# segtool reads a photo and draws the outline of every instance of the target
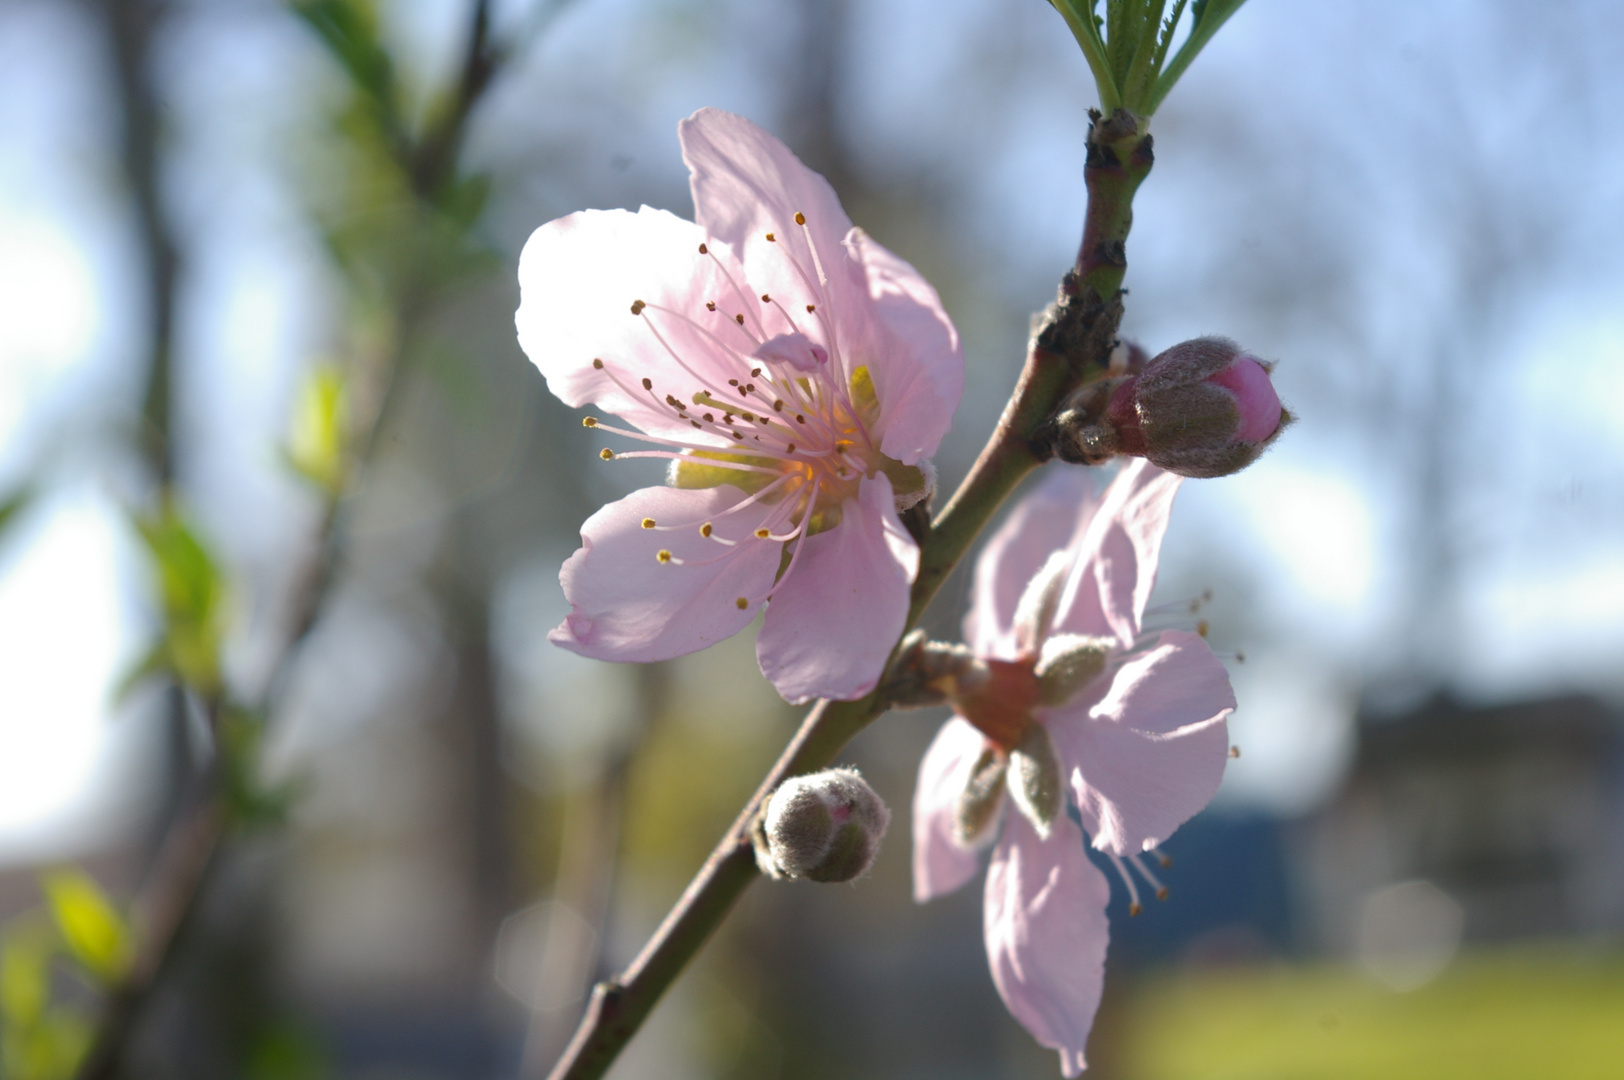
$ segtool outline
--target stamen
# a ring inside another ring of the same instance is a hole
[[[806,223],[806,219],[803,213],[798,211],[793,218],[798,226],[804,226]]]
[[[616,455],[610,448],[603,448],[599,453],[599,457],[606,462],[614,459]]]
[[[657,527],[655,519],[645,517],[641,522],[642,529],[653,529]]]
[[[1121,858],[1111,853],[1107,854],[1126,886],[1130,897],[1129,912],[1130,916],[1137,916],[1143,912],[1136,886]]]
[[[1168,869],[1172,867],[1173,859],[1159,848],[1154,848],[1147,852],[1155,858],[1163,869]]]
[[[630,309],[632,314],[636,316],[640,315],[646,306],[645,302],[641,300],[635,300],[632,304]]]
[[[605,367],[604,362],[598,358],[594,358],[592,362],[594,369],[601,370]]]
[[[741,596],[736,598],[735,603],[738,609],[745,610],[749,607],[749,602],[745,597]]]
[[[1231,746],[1229,750],[1229,757],[1232,759],[1237,759],[1241,757],[1241,749],[1237,746]]]
[[[713,524],[710,522],[706,522],[700,526],[699,532],[701,536],[707,538],[711,537],[713,530]]]
[[[656,554],[657,561],[662,564],[670,564],[673,560],[673,553],[667,549],[660,549]]]
[[[1128,857],[1134,866],[1156,890],[1157,899],[1165,902],[1170,892],[1145,864],[1140,854],[1136,853]]]
[[[582,419],[582,424],[584,428],[594,428],[598,426],[598,420],[594,417],[589,416]]]
[[[769,242],[776,242],[774,234],[769,232],[765,234],[765,239]]]

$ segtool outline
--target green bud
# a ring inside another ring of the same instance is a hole
[[[884,803],[854,768],[837,768],[788,779],[771,795],[754,836],[758,867],[772,878],[803,878],[824,883],[851,881],[865,873],[871,866],[891,817]]]

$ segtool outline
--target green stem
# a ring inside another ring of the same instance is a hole
[[[1071,388],[1104,372],[1121,313],[1119,290],[1126,264],[1122,254],[1131,219],[1131,198],[1151,166],[1150,139],[1129,114],[1120,111],[1091,130],[1088,175],[1089,206],[1077,268],[1065,277],[1060,297],[1033,338],[1020,379],[994,433],[963,483],[935,520],[923,543],[905,631],[910,630],[978,535],[1019,482],[1046,459],[1040,432]],[[757,876],[750,831],[762,805],[784,779],[829,766],[849,741],[890,706],[879,690],[853,702],[817,702],[787,748],[637,958],[620,977],[598,984],[571,1042],[551,1072],[549,1080],[594,1080],[601,1078],[659,1000]],[[1090,240],[1114,257],[1089,258]],[[1096,153],[1096,134],[1112,139]]]

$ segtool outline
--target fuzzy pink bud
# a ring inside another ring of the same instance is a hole
[[[1248,354],[1230,340],[1206,336],[1177,344],[1150,360],[1139,375],[1125,379],[1113,389],[1104,417],[1115,433],[1116,452],[1145,457],[1166,470],[1189,477],[1214,477],[1232,474],[1256,460],[1290,420],[1269,379],[1270,365]]]

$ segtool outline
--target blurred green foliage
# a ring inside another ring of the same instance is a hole
[[[307,374],[297,391],[284,457],[290,467],[317,487],[326,498],[335,499],[341,494],[348,475],[347,449],[348,443],[349,399],[344,370],[332,364],[320,364]]]
[[[129,927],[97,883],[86,874],[76,869],[59,869],[42,875],[41,886],[51,915],[69,955],[99,984],[109,987],[119,982],[128,970],[133,950]]]
[[[1580,951],[1571,944],[1482,950],[1465,954],[1435,981],[1407,994],[1386,990],[1359,972],[1339,965],[1174,971],[1139,984],[1122,1015],[1117,1075],[1130,1080],[1425,1080],[1466,1076],[1478,1080],[1612,1080],[1624,1071],[1624,955],[1615,950]]]
[[[149,556],[158,587],[162,618],[161,636],[123,682],[126,690],[148,675],[168,671],[208,702],[214,700],[221,690],[220,658],[226,585],[217,562],[172,499],[165,499],[157,512],[136,517],[135,525]]]
[[[42,911],[37,909],[11,921],[0,933],[0,1078],[7,1080],[59,1080],[71,1076],[89,1043],[92,1028],[83,1013],[73,1006],[53,1003],[52,984],[55,961],[68,952],[59,927]]]

